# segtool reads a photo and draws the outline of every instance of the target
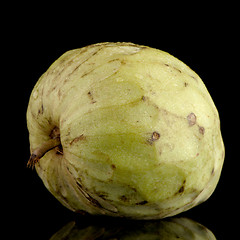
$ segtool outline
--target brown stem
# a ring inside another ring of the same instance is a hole
[[[41,144],[41,145],[34,149],[28,161],[27,166],[27,167],[31,167],[33,168],[38,161],[45,155],[45,153],[54,148],[60,145],[61,144],[60,139],[61,138],[53,138],[55,139],[51,139]]]
[[[38,161],[50,150],[56,147],[61,145],[60,138],[60,133],[59,128],[55,127],[50,134],[51,139],[41,144],[36,148],[33,150],[27,164],[27,167],[31,167],[33,168]]]

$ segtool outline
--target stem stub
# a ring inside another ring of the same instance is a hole
[[[51,138],[45,142],[44,142],[38,146],[38,147],[33,150],[26,166],[33,169],[36,163],[50,150],[56,147],[58,147],[61,149],[60,133],[59,128],[55,127],[51,132],[49,136]]]

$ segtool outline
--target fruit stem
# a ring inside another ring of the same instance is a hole
[[[51,139],[45,142],[33,150],[33,151],[28,161],[27,166],[27,167],[31,167],[33,168],[38,161],[45,155],[45,153],[54,148],[60,145],[60,138],[54,138],[56,139]]]
[[[50,150],[58,146],[61,146],[60,135],[60,133],[59,128],[55,127],[52,131],[49,136],[51,137],[48,141],[44,142],[38,146],[38,147],[33,150],[27,164],[27,167],[31,167],[34,168],[35,164]]]

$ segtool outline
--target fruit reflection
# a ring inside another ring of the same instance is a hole
[[[105,223],[101,223],[92,225],[84,225],[73,221],[68,223],[51,237],[50,240],[61,240],[65,239],[72,240],[95,240],[99,239],[104,240],[145,240],[176,240],[174,239],[183,240],[216,240],[216,239],[212,232],[208,229],[202,225],[190,219],[186,218],[170,218],[159,221],[114,221]]]

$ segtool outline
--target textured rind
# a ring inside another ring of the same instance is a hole
[[[30,147],[31,151],[48,139],[53,127],[59,126],[63,155],[54,149],[46,153],[35,166],[39,175],[50,192],[64,205],[74,211],[86,211],[92,214],[103,214],[143,219],[150,219],[167,217],[185,211],[206,200],[213,192],[219,179],[224,158],[224,148],[220,130],[219,116],[215,106],[205,86],[199,76],[183,63],[166,52],[130,43],[100,43],[79,49],[68,51],[52,64],[48,70],[41,77],[32,91],[27,112],[27,120],[30,138]]]

